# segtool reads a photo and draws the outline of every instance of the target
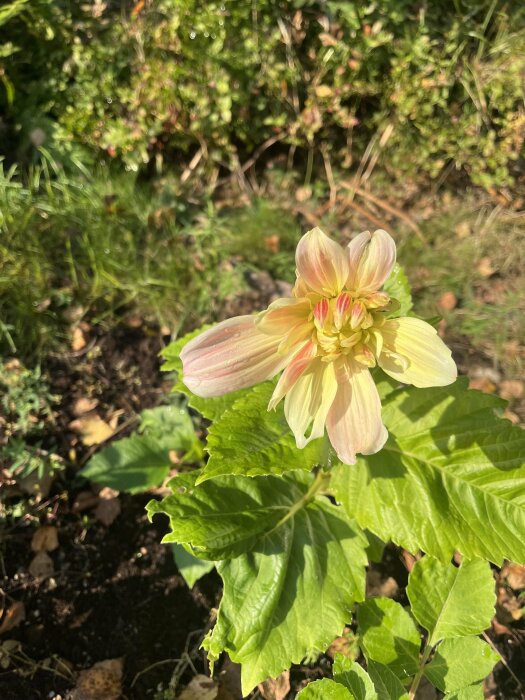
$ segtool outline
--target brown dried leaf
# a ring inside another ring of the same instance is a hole
[[[95,664],[89,669],[84,670],[79,673],[76,685],[71,695],[71,700],[119,700],[122,694],[123,658],[117,658],[102,661]]]
[[[199,674],[193,678],[179,696],[179,700],[215,700],[218,692],[218,685],[214,680],[206,676]]]
[[[439,308],[444,311],[450,311],[454,309],[457,305],[458,300],[455,294],[451,291],[447,291],[442,294],[437,303]]]
[[[519,399],[523,397],[524,393],[524,384],[521,380],[514,379],[502,381],[499,387],[499,393],[501,397],[507,400],[515,399]]]
[[[58,532],[56,527],[48,525],[39,527],[34,533],[32,538],[31,547],[34,552],[44,551],[49,552],[53,551],[59,547]]]
[[[25,607],[23,602],[19,601],[14,601],[5,613],[0,626],[0,635],[5,633],[11,630],[20,624],[25,618]]]
[[[495,392],[496,386],[488,377],[484,376],[481,376],[473,378],[469,381],[469,388],[472,389],[479,390],[485,393],[491,394]]]
[[[492,262],[490,257],[487,256],[480,259],[477,268],[478,273],[483,277],[490,277],[495,273],[495,269],[493,267]]]
[[[72,410],[74,415],[78,417],[90,412],[94,410],[97,406],[99,402],[97,398],[79,397],[75,402]]]
[[[87,342],[83,332],[80,327],[75,327],[72,332],[71,337],[71,346],[72,350],[76,352],[82,350],[86,346]]]
[[[96,414],[92,413],[73,420],[68,427],[72,430],[79,433],[82,443],[87,446],[97,445],[108,439],[114,432],[110,425],[103,420]]]
[[[118,496],[119,492],[107,487],[103,487],[99,493],[99,502],[94,512],[95,517],[106,526],[109,527],[121,512],[121,505]]]
[[[525,589],[525,566],[514,563],[508,563],[503,568],[501,572],[501,576],[513,590],[519,591],[520,590]]]
[[[29,572],[33,577],[38,579],[50,577],[54,571],[54,565],[50,556],[44,551],[39,551],[35,556],[31,562],[28,569]]]
[[[258,685],[258,689],[265,700],[284,700],[284,699],[290,690],[290,677],[289,670],[285,670],[275,679],[270,678]]]
[[[471,228],[469,222],[464,221],[457,224],[454,229],[455,233],[458,238],[463,239],[471,235]]]

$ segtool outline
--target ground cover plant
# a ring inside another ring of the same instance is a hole
[[[9,0],[0,9],[0,696],[4,700],[212,699],[381,698],[522,700],[525,692],[523,502],[524,346],[523,3],[480,0],[449,2],[258,2]],[[306,270],[308,289],[296,284],[296,249],[308,230],[326,231],[330,254],[314,256],[322,285]],[[345,268],[372,244],[363,231],[378,231],[383,253],[370,289]],[[273,378],[259,372],[260,347]],[[394,239],[399,263],[389,273]],[[350,242],[355,255],[340,260]],[[337,269],[335,288],[326,265]]]

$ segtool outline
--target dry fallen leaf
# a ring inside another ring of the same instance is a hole
[[[83,332],[79,326],[73,329],[71,336],[71,346],[72,350],[76,352],[81,350],[85,347],[87,342]]]
[[[75,416],[79,417],[94,410],[97,406],[99,402],[97,398],[79,397],[75,402],[72,409]]]
[[[450,311],[454,309],[457,305],[458,300],[455,294],[451,291],[447,291],[442,294],[437,303],[439,308],[444,311]]]
[[[25,607],[23,602],[19,601],[14,601],[5,613],[0,626],[0,635],[9,631],[20,624],[25,618]]]
[[[485,393],[491,394],[495,392],[496,386],[487,376],[483,376],[473,378],[469,382],[469,388],[472,389],[479,390]]]
[[[68,427],[72,430],[79,433],[82,443],[87,446],[97,445],[108,439],[114,432],[110,425],[103,420],[95,413],[85,415],[70,422]]]
[[[356,641],[357,639],[355,634],[349,627],[345,627],[342,635],[334,639],[326,651],[326,653],[330,658],[334,659],[337,654],[341,654],[347,658],[355,660],[359,654],[359,652]]]
[[[501,574],[501,578],[503,578],[513,590],[517,591],[525,589],[525,566],[514,563],[507,563],[502,569]]]
[[[457,237],[461,239],[465,238],[471,235],[471,228],[469,222],[464,221],[457,224],[454,229]]]
[[[179,700],[215,700],[218,692],[218,685],[214,680],[206,676],[199,674],[193,678],[179,696]]]
[[[53,551],[59,547],[58,535],[57,528],[53,526],[40,526],[35,532],[32,538],[31,547],[34,552],[44,551],[49,552]]]
[[[509,380],[503,380],[499,387],[499,393],[501,397],[507,400],[515,399],[519,399],[523,397],[524,393],[524,384],[522,381],[515,379]]]
[[[265,700],[284,700],[284,699],[290,690],[289,670],[285,670],[275,679],[270,678],[258,685],[258,690]]]
[[[123,658],[117,658],[102,661],[95,664],[89,669],[84,670],[79,673],[75,688],[71,694],[71,700],[119,700],[122,695]]]
[[[94,512],[95,517],[106,526],[109,527],[121,512],[121,506],[118,497],[119,492],[108,487],[103,487],[99,493],[99,502]]]
[[[489,277],[491,276],[496,272],[492,265],[491,259],[487,256],[480,259],[477,268],[478,273],[483,277]]]
[[[321,84],[322,85],[318,85],[315,89],[316,96],[322,99],[330,97],[332,95],[333,91],[331,87],[327,85]]]
[[[308,200],[312,197],[312,189],[307,186],[303,186],[296,189],[295,197],[298,202],[304,202]]]
[[[275,254],[279,252],[280,246],[280,238],[278,234],[274,234],[264,238],[264,245],[267,250]]]
[[[44,551],[39,551],[32,560],[28,568],[29,573],[35,578],[46,578],[52,575],[54,571],[54,565],[50,556]]]

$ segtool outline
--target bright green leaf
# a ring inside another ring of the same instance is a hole
[[[171,465],[168,449],[159,446],[156,439],[135,434],[130,437],[114,442],[93,456],[89,462],[79,473],[83,477],[91,480],[101,485],[110,487],[119,491],[134,493],[145,491],[154,486],[160,485],[169,473]]]
[[[400,308],[393,313],[392,317],[406,316],[413,306],[409,283],[403,268],[396,262],[391,274],[384,285],[384,289],[389,295],[400,303]]]
[[[363,604],[359,606],[357,618],[360,638],[360,644],[367,659],[372,659],[386,665],[401,679],[414,675],[417,671],[419,666],[419,654],[421,643],[420,635],[410,614],[398,603],[388,598],[370,598]]]
[[[234,661],[242,664],[242,686],[245,694],[267,677],[276,677],[293,663],[299,663],[305,656],[325,650],[335,636],[341,633],[354,602],[364,598],[365,538],[340,509],[321,496],[313,501],[306,501],[289,510],[288,516],[279,526],[260,536],[253,546],[253,550],[234,559],[221,562],[216,566],[224,582],[224,591],[215,628],[203,643],[213,663],[225,650]],[[282,491],[290,488],[284,481],[276,479]],[[271,479],[267,477],[250,480],[254,483]]]
[[[188,453],[197,458],[202,456],[201,444],[196,435],[192,420],[185,406],[178,402],[178,404],[166,405],[144,410],[140,416],[139,432],[156,440],[160,448]]]
[[[221,417],[213,423],[208,432],[207,449],[211,455],[198,482],[224,475],[236,474],[246,476],[273,474],[279,475],[292,470],[311,470],[313,466],[324,460],[325,441],[321,439],[315,440],[303,449],[297,449],[295,439],[287,423],[281,406],[275,411],[268,411],[267,406],[274,389],[273,383],[265,383],[255,387],[233,403],[231,409],[225,411]]]
[[[448,693],[444,696],[443,700],[484,700],[485,697],[482,683],[478,683],[470,686],[453,693]]]
[[[383,418],[391,436],[381,452],[358,460],[355,466],[340,465],[335,468],[332,484],[338,499],[363,528],[369,529],[385,541],[391,540],[414,553],[420,549],[447,562],[457,550],[469,558],[479,556],[500,564],[504,558],[525,562],[522,534],[525,530],[525,431],[498,417],[496,411],[505,404],[497,397],[466,389],[466,380],[458,380],[452,387],[426,389],[406,388],[390,393],[383,402]]]
[[[309,683],[297,696],[297,700],[355,700],[354,696],[342,685],[329,679],[322,679]]]
[[[455,692],[467,687],[485,678],[492,670],[501,657],[486,643],[478,637],[472,636],[446,639],[439,644],[432,660],[425,668],[425,675],[432,684],[442,691],[447,692]]]
[[[368,673],[374,684],[377,694],[379,700],[409,700],[409,696],[398,678],[389,668],[371,659],[368,663]]]
[[[160,501],[151,501],[146,507],[151,516],[156,513],[166,513],[169,517],[172,530],[162,541],[183,543],[192,547],[198,555],[206,559],[217,560],[237,556],[252,549],[259,538],[269,532],[307,497],[307,493],[312,481],[311,475],[300,473],[282,479],[275,477],[261,477],[253,479],[245,477],[221,477],[198,486],[195,485],[196,471],[178,476],[170,482],[173,494]]]
[[[378,700],[378,696],[371,679],[365,670],[356,662],[339,653],[334,660],[333,671],[334,681],[340,683],[350,690],[356,700]]]
[[[445,564],[429,556],[425,556],[415,564],[409,578],[407,592],[413,614],[421,625],[430,632],[429,642],[432,646],[443,639],[479,634],[488,627],[494,614],[495,596],[495,586],[493,576],[488,562],[479,559],[465,561],[459,568],[450,563]]]
[[[189,588],[192,588],[197,581],[212,570],[215,566],[215,562],[199,559],[185,549],[183,545],[176,544],[172,545],[173,556],[178,570]]]

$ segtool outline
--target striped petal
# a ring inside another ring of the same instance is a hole
[[[334,367],[334,363],[324,363],[315,358],[293,385],[286,395],[284,409],[287,421],[296,438],[296,443],[299,448],[304,448],[311,440],[323,436],[326,417],[337,392],[337,385]],[[310,435],[305,435],[311,425]]]
[[[268,410],[274,409],[280,401],[287,393],[306,370],[315,356],[317,351],[317,347],[314,343],[309,341],[305,345],[295,356],[282,374],[276,386],[268,406]]]
[[[410,317],[387,320],[377,331],[382,335],[383,343],[378,359],[378,363],[385,372],[398,381],[420,387],[444,386],[453,383],[457,377],[457,368],[451,356],[451,352],[438,335],[436,330],[429,324],[419,319]]]
[[[372,234],[367,230],[354,238],[348,246],[349,264],[349,273],[346,285],[349,290],[358,292],[357,296],[371,293],[380,289],[392,271],[396,258],[396,251],[395,244],[392,238],[386,231],[379,229]]]
[[[341,246],[330,238],[320,229],[316,227],[304,235],[299,242],[296,253],[297,274],[304,288],[304,284],[313,291],[326,296],[335,296],[342,290],[349,273],[347,257]]]
[[[289,360],[289,355],[279,354],[277,350],[281,340],[281,336],[272,336],[262,332],[257,328],[254,316],[247,315],[232,318],[222,322],[193,339],[186,345],[181,353],[183,368],[183,381],[192,392],[201,397],[210,397],[219,396],[240,389],[248,387],[271,378],[285,367]]]
[[[338,391],[327,417],[327,430],[330,441],[340,460],[346,464],[354,464],[356,460],[356,453],[371,454],[378,452],[386,442],[388,435],[381,418],[381,406],[379,397],[376,387],[369,370],[356,362],[352,358],[348,358],[338,369],[337,373]]]
[[[311,311],[311,304],[307,299],[281,298],[271,303],[266,311],[261,312],[256,318],[256,323],[259,330],[270,335],[278,335],[282,336],[287,333],[294,327],[299,324],[306,324]]]

